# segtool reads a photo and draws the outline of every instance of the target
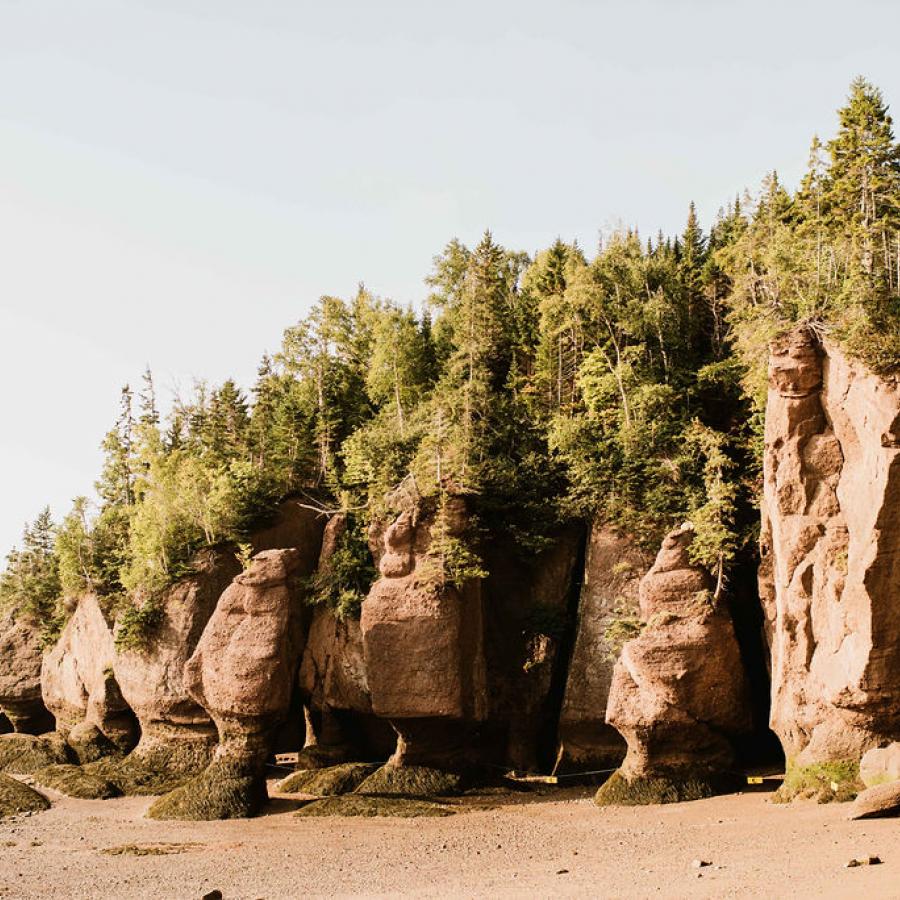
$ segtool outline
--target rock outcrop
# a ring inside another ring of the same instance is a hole
[[[896,587],[900,581],[900,387],[870,373],[828,342],[823,345],[808,331],[798,329],[772,344],[769,368],[762,516],[760,590],[766,613],[771,655],[772,694],[771,725],[784,746],[789,770],[845,761],[857,762],[865,751],[900,737],[900,609]]]
[[[572,622],[575,570],[580,561],[584,530],[573,525],[559,530],[544,551],[527,556],[508,538],[501,536],[487,543],[484,553],[488,576],[483,583],[489,719],[486,729],[493,750],[494,762],[521,772],[534,772],[551,767],[556,756],[555,736]]]
[[[184,666],[194,651],[221,595],[242,568],[231,550],[206,550],[197,555],[194,572],[166,589],[157,600],[160,618],[144,646],[117,650],[112,667],[124,698],[140,722],[141,738],[128,763],[129,768],[139,767],[157,772],[165,781],[199,773],[208,765],[217,740],[216,730],[208,714],[186,690],[183,675]]]
[[[631,636],[639,616],[638,590],[641,578],[649,571],[652,560],[624,535],[595,521],[588,541],[574,646],[569,667],[559,725],[559,756],[561,771],[580,772],[618,766],[624,757],[626,746],[622,737],[606,720],[606,712],[615,664],[624,641]]]
[[[366,674],[363,640],[359,620],[350,616],[341,619],[329,608],[321,606],[314,611],[299,673],[299,684],[307,712],[306,742],[297,765],[299,769],[326,767],[340,763],[369,758],[382,758],[392,752],[395,737],[389,726],[378,727],[381,722],[373,714]],[[336,515],[329,520],[324,533],[318,567],[320,573],[327,572],[347,526],[344,515]]]
[[[25,616],[10,610],[0,615],[0,713],[4,714],[15,732],[39,734],[53,729],[53,719],[44,704],[41,692],[41,676],[42,654],[39,628]]]
[[[129,706],[123,698],[114,674],[115,649],[112,629],[96,597],[90,594],[82,596],[56,644],[43,659],[41,681],[43,701],[56,720],[57,729],[78,751],[78,745],[91,746],[91,751],[85,757],[79,752],[79,758],[86,762],[104,751],[104,738],[111,750],[125,752],[133,746],[138,736],[137,724]]]
[[[402,512],[385,531],[379,567],[380,576],[362,605],[361,623],[367,679],[374,714],[389,720],[399,736],[391,764],[454,768],[464,764],[472,748],[471,733],[474,726],[485,718],[487,706],[481,587],[478,579],[468,579],[459,589],[443,579],[439,560],[429,554],[435,513],[425,511],[418,501]],[[467,525],[465,505],[460,498],[449,498],[443,515],[447,535],[459,537]]]
[[[900,781],[900,742],[893,742],[885,747],[872,749],[864,754],[860,762],[859,770],[860,780],[868,787],[894,781]]]
[[[749,704],[739,650],[730,616],[712,594],[709,575],[691,562],[688,553],[694,530],[687,524],[667,536],[652,568],[640,583],[641,636],[626,642],[614,670],[606,720],[624,736],[628,746],[626,758],[616,773],[599,790],[596,801],[601,804],[668,802],[707,796],[727,784],[734,759],[733,739],[751,728]]]
[[[206,710],[216,725],[220,741],[209,769],[155,803],[148,814],[160,818],[216,819],[255,815],[266,798],[264,774],[275,731],[287,714],[303,640],[302,611],[291,582],[299,572],[300,554],[297,550],[267,550],[255,556],[248,570],[237,576],[222,595],[191,658],[184,666],[184,684],[190,696]]]

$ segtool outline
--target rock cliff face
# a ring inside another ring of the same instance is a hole
[[[89,594],[79,598],[76,608],[56,644],[43,660],[41,682],[44,703],[56,719],[57,730],[73,743],[82,739],[86,731],[96,729],[119,750],[129,750],[138,736],[137,724],[129,706],[123,698],[114,674],[115,648],[112,630],[95,596]]]
[[[386,723],[374,716],[367,678],[363,638],[359,619],[351,616],[339,620],[329,608],[319,607],[314,611],[300,669],[299,683],[306,710],[306,742],[298,762],[298,768],[317,768],[347,761],[366,759],[384,759],[394,751],[396,735]],[[345,516],[335,515],[326,526],[318,567],[319,572],[327,571],[346,527]]]
[[[38,627],[24,617],[10,611],[0,617],[0,712],[6,716],[13,730],[31,734],[38,734],[53,729],[53,719],[44,705],[41,693],[41,674],[42,654]]]
[[[617,766],[624,758],[626,747],[623,737],[605,720],[614,667],[627,631],[627,624],[635,621],[639,615],[638,592],[640,580],[649,570],[652,560],[625,536],[597,521],[592,528],[587,549],[574,646],[570,663],[559,724],[560,760],[563,771],[585,771]]]
[[[730,615],[712,596],[710,577],[689,560],[688,549],[693,538],[693,529],[686,525],[667,536],[653,566],[640,583],[640,610],[643,629],[639,637],[626,642],[614,670],[607,710],[607,721],[624,736],[628,746],[626,758],[619,769],[597,794],[597,803],[645,803],[692,799],[709,795],[725,782],[735,758],[733,739],[751,729],[749,704],[740,655]]]
[[[783,744],[789,768],[848,760],[858,761],[866,750],[900,737],[900,499],[900,388],[873,375],[828,343],[823,346],[808,332],[797,331],[773,344],[770,357],[765,449],[760,584],[771,650],[772,698],[771,725]]]
[[[380,575],[362,606],[361,624],[367,679],[374,714],[389,720],[399,735],[392,763],[396,765],[428,765],[438,768],[459,766],[470,751],[468,736],[472,726],[486,718],[487,706],[481,586],[477,580],[468,580],[460,590],[435,578],[435,562],[429,555],[433,518],[416,505],[401,514],[385,531],[379,567]],[[448,500],[447,518],[449,534],[461,534],[466,525],[466,511],[461,499]]]
[[[521,550],[501,535],[483,550],[489,577],[483,582],[485,634],[489,705],[489,736],[494,761],[522,772],[535,771],[552,766],[556,751],[554,737],[565,667],[576,566],[580,563],[583,530],[574,526],[555,533],[548,548],[526,560]]]

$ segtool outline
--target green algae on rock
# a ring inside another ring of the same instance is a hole
[[[463,788],[463,778],[459,774],[423,766],[400,766],[388,764],[381,767],[362,782],[356,790],[356,794],[410,797],[454,796],[460,794]]]
[[[109,799],[120,796],[122,792],[113,782],[78,765],[64,764],[49,766],[34,773],[34,780],[39,785],[56,790],[70,797],[81,799]]]
[[[49,808],[51,804],[48,799],[38,792],[28,786],[5,774],[0,774],[0,819],[22,813],[43,811]]]
[[[326,768],[301,770],[295,772],[283,780],[278,787],[279,791],[286,793],[304,793],[323,797],[347,794],[354,791],[379,768],[376,764],[360,763],[347,763]]]
[[[625,806],[659,804],[697,800],[707,798],[719,793],[726,792],[734,787],[733,783],[720,775],[711,777],[700,773],[665,774],[659,773],[651,777],[639,777],[629,779],[617,771],[600,787],[593,801],[599,806],[621,805]]]
[[[771,800],[776,803],[787,803],[798,798],[814,798],[820,803],[852,801],[865,786],[859,777],[859,763],[855,760],[841,760],[804,766],[788,765],[784,781]]]
[[[50,765],[62,764],[70,762],[70,752],[62,736],[55,732],[39,736],[15,733],[0,735],[0,771],[16,774],[31,774]]]
[[[431,801],[396,796],[392,797],[352,794],[343,796],[328,797],[310,802],[301,808],[295,815],[299,817],[324,817],[337,816],[360,817],[394,817],[401,818],[452,816],[456,812],[451,806]]]
[[[221,819],[248,818],[257,814],[267,800],[265,780],[243,765],[227,760],[216,760],[200,774],[192,778],[179,787],[155,801],[147,812],[147,817],[155,819],[204,821]]]

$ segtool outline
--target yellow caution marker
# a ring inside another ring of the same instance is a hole
[[[747,784],[763,784],[763,777],[759,776],[747,776]]]

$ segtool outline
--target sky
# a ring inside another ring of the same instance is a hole
[[[0,0],[0,556],[46,503],[60,519],[76,495],[89,494],[101,464],[100,441],[116,417],[120,389],[150,366],[163,400],[200,378],[219,383],[230,375],[249,388],[262,353],[277,349],[283,329],[299,320],[321,294],[351,295],[361,280],[376,294],[406,303],[421,302],[432,259],[452,237],[474,244],[487,227],[504,246],[534,252],[561,236],[593,252],[601,234],[627,224],[647,235],[680,231],[691,199],[707,226],[721,206],[774,168],[789,185],[801,176],[813,133],[829,137],[852,76],[864,74],[900,104],[899,6],[896,2],[616,0],[402,2],[389,0]]]

